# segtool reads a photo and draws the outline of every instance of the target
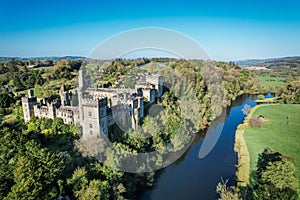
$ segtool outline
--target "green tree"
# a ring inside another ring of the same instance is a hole
[[[16,156],[20,150],[21,151],[22,151],[24,143],[25,138],[24,135],[23,135],[18,132],[14,130],[10,130],[9,128],[5,127],[1,127],[0,130],[0,184],[0,199],[2,199],[7,195],[14,183],[14,176],[13,174],[14,166],[17,160]]]
[[[265,98],[264,95],[259,95],[256,97],[260,100],[264,99]]]
[[[266,150],[260,155],[258,163],[258,167],[254,189],[254,196],[259,199],[298,199],[298,181],[295,175],[296,169],[292,162],[290,162],[287,158],[282,156],[280,153],[269,150]]]
[[[17,90],[15,91],[22,90],[26,89],[22,81],[19,76],[21,75],[17,74],[14,74],[13,79],[13,84],[16,89]]]
[[[216,191],[220,196],[219,200],[240,200],[239,194],[237,188],[233,186],[229,187],[227,187],[227,185],[228,179],[225,183],[222,179],[222,182],[218,183],[216,190]]]
[[[94,179],[90,181],[89,181],[88,177],[88,173],[85,168],[77,168],[73,173],[72,177],[73,178],[68,181],[70,185],[72,185],[74,196],[78,199],[82,200],[99,199],[109,199],[110,193],[109,195],[109,190],[110,188],[107,181],[106,180],[102,181],[98,179]]]
[[[13,98],[12,94],[8,93],[7,90],[3,90],[1,91],[0,92],[0,107],[2,108],[6,108],[10,107],[10,104],[14,102],[14,98]]]
[[[63,157],[62,157],[61,153],[53,153],[46,149],[41,147],[39,144],[33,141],[30,141],[25,144],[24,152],[20,152],[15,167],[13,171],[15,184],[12,187],[10,192],[5,199],[45,199],[54,198],[58,196],[59,192],[59,188],[56,187],[56,181],[58,177],[60,177],[63,170],[65,166]]]

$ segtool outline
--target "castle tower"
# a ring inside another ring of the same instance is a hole
[[[143,102],[144,98],[142,97],[137,97],[133,102],[134,108],[133,106],[132,119],[132,128],[135,129],[140,125],[141,125],[143,117],[144,117],[144,104],[143,106],[144,100]]]
[[[66,89],[65,85],[62,85],[59,91],[61,101],[61,105],[64,106],[70,106],[70,94]]]
[[[34,91],[32,90],[28,90],[28,95],[23,97],[22,98],[22,105],[24,117],[24,121],[27,122],[29,122],[32,116],[34,116],[34,105],[38,104],[37,103],[37,99],[34,95]]]
[[[140,110],[139,115],[139,123],[141,123],[142,119],[144,116],[144,97],[139,97],[139,106]]]
[[[154,85],[156,90],[157,90],[156,95],[156,97],[161,97],[163,93],[163,76],[157,75],[150,75],[146,76],[146,82],[149,83],[153,84]]]
[[[91,97],[86,97],[81,100],[82,104],[83,118],[83,120],[81,120],[81,124],[83,131],[83,138],[84,140],[96,138],[102,138],[104,133],[104,135],[108,135],[108,129],[107,108],[107,98],[97,99],[95,100]]]
[[[82,125],[84,120],[83,109],[82,101],[83,95],[83,91],[84,87],[83,89],[84,81],[83,83],[84,77],[84,75],[82,70],[79,70],[78,81],[77,96],[78,100],[79,114],[80,121],[80,125]]]
[[[47,102],[48,112],[48,116],[49,114],[48,118],[53,119],[56,117],[56,102]]]

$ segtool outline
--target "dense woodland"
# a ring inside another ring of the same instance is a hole
[[[78,148],[76,144],[80,136],[79,128],[74,125],[65,125],[61,119],[48,120],[44,119],[35,119],[28,123],[24,123],[20,100],[21,96],[30,88],[41,88],[41,92],[36,95],[42,97],[56,94],[62,82],[69,88],[73,90],[78,69],[84,61],[80,60],[38,61],[43,64],[37,68],[29,69],[24,61],[14,60],[0,64],[0,83],[1,87],[0,100],[1,109],[0,146],[0,199],[53,199],[58,197],[76,199],[136,199],[140,192],[152,186],[155,173],[141,173],[134,174],[121,172],[112,167],[107,167],[92,157],[84,155]],[[217,117],[216,106],[213,100],[213,94],[207,87],[204,72],[198,67],[206,64],[200,61],[189,62],[184,60],[155,59],[151,60],[143,58],[135,60],[115,60],[108,65],[103,75],[97,82],[99,87],[111,87],[125,74],[146,64],[161,62],[180,73],[188,82],[193,87],[201,112],[197,115],[199,123],[196,127],[198,131],[206,129],[210,121]],[[111,140],[121,147],[131,151],[145,152],[163,148],[170,141],[179,148],[185,137],[184,132],[179,137],[176,133],[181,118],[177,99],[174,93],[166,90],[159,104],[165,108],[165,126],[159,130],[153,130],[158,127],[155,118],[145,117],[144,122],[144,129],[158,133],[150,139],[141,139],[128,133],[124,133],[116,127],[110,128],[109,136]],[[256,94],[267,93],[271,88],[279,96],[281,101],[285,103],[299,103],[300,97],[300,80],[293,76],[286,79],[287,83],[279,88],[272,88],[264,87],[260,84],[257,72],[241,68],[234,63],[214,62],[224,82],[225,93],[227,101],[223,102],[223,106],[228,105],[239,95],[246,93]],[[263,184],[264,175],[262,172],[259,176]],[[11,120],[7,120],[4,116],[13,116]],[[8,90],[11,85],[14,90]],[[256,190],[260,190],[259,184]]]

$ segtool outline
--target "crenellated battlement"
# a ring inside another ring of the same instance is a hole
[[[105,98],[98,98],[94,99],[93,97],[87,96],[85,97],[83,97],[82,100],[82,106],[97,107],[102,107],[107,106],[107,100],[106,96]]]

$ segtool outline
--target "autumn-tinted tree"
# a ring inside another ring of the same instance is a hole
[[[216,191],[219,195],[219,196],[218,200],[240,200],[241,198],[239,196],[239,192],[237,188],[233,186],[227,186],[227,184],[228,180],[224,182],[222,179],[222,182],[218,183],[216,190]]]

